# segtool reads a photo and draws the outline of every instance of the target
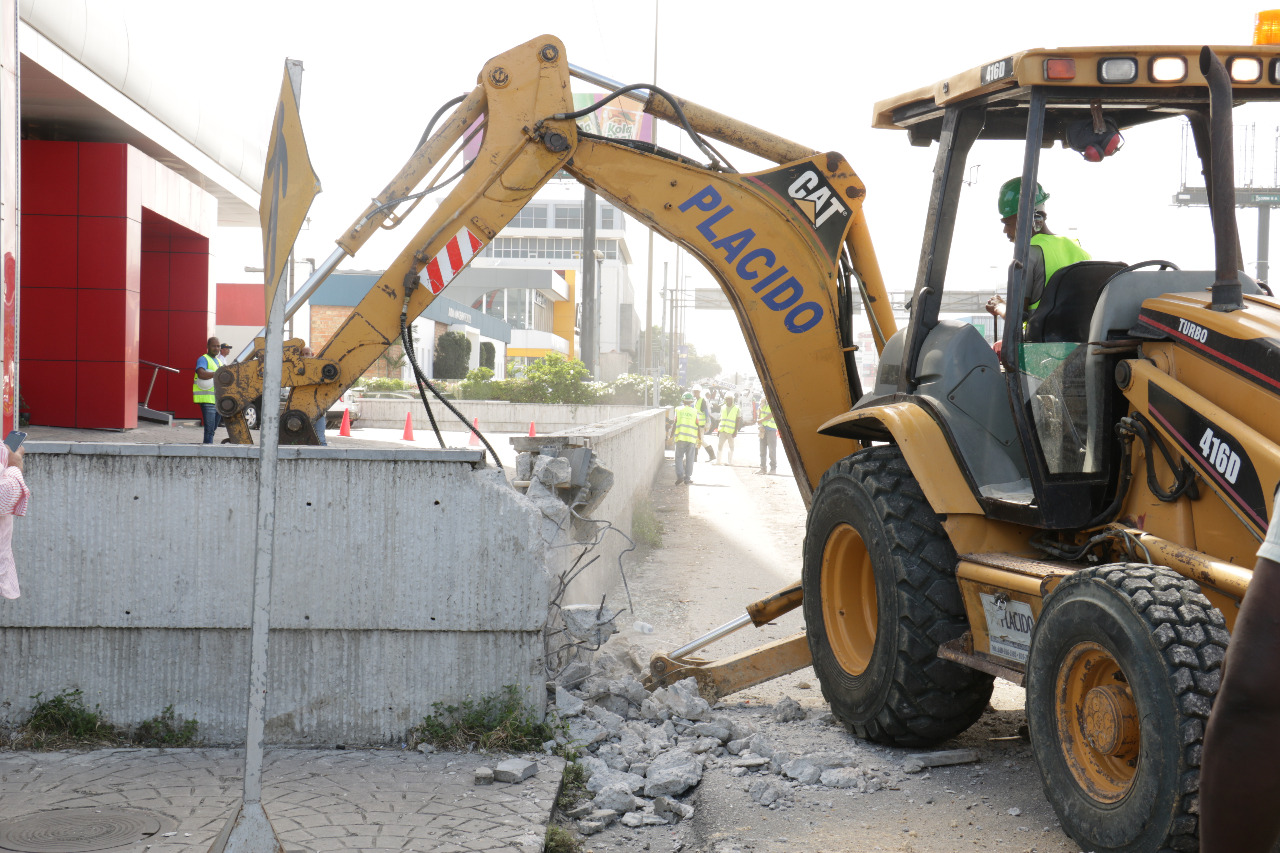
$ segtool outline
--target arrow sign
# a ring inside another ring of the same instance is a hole
[[[298,109],[302,61],[286,60],[284,78],[272,126],[260,201],[260,217],[263,239],[266,311],[269,317],[281,278],[286,271],[287,259],[313,200],[321,190],[321,185],[311,166]]]

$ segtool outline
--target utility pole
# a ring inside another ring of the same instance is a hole
[[[582,362],[594,378],[598,376],[596,355],[599,349],[598,329],[600,324],[597,274],[597,266],[593,259],[596,246],[596,194],[589,188],[585,188],[583,202],[581,267],[583,284],[582,297],[582,325],[580,334]]]

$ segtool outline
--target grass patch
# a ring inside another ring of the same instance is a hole
[[[582,853],[583,847],[581,839],[568,830],[556,824],[549,824],[545,838],[544,853]]]
[[[148,747],[188,747],[197,744],[198,721],[194,719],[177,720],[174,711],[174,707],[171,703],[158,715],[140,724],[134,733],[133,740],[138,745]]]
[[[58,749],[70,746],[107,743],[117,744],[123,740],[122,732],[107,722],[97,704],[91,710],[86,706],[81,689],[65,690],[50,698],[43,699],[43,691],[31,697],[37,703],[21,728],[19,741],[28,741],[24,746],[36,749]]]
[[[447,705],[439,701],[433,704],[433,713],[408,732],[412,747],[424,742],[446,751],[465,751],[473,744],[483,750],[516,752],[540,750],[546,741],[554,739],[561,730],[554,723],[538,720],[533,710],[522,702],[516,685],[508,685],[497,695],[474,700],[466,699],[459,705]]]
[[[563,768],[561,789],[555,801],[555,807],[562,812],[572,808],[587,798],[588,794],[586,786],[589,775],[584,766],[576,761],[568,761]]]
[[[652,503],[646,493],[637,497],[634,503],[632,522],[632,538],[639,544],[650,549],[662,548],[662,524],[655,513]]]

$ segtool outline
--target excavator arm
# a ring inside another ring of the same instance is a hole
[[[560,40],[543,35],[490,60],[480,73],[477,87],[463,98],[437,131],[426,136],[404,167],[337,242],[343,254],[354,255],[377,228],[396,228],[426,191],[440,190],[455,176],[449,192],[326,345],[311,359],[300,357],[298,340],[286,347],[285,385],[293,387],[281,425],[281,443],[315,443],[313,424],[400,334],[402,323],[414,320],[547,182],[563,170],[688,251],[704,265],[724,290],[743,331],[806,503],[829,465],[861,447],[854,439],[818,435],[818,426],[850,409],[862,392],[854,366],[849,317],[859,296],[869,316],[878,349],[896,329],[862,211],[865,187],[840,154],[817,152],[650,87],[646,111],[683,128],[711,161],[710,166],[648,145],[580,133],[572,109],[571,76],[603,81],[568,64]],[[218,371],[219,406],[234,442],[252,442],[243,413],[246,404],[261,395],[261,353]],[[779,164],[755,173],[736,173],[710,148],[710,138]],[[479,153],[465,169],[457,160],[460,143],[482,133]]]

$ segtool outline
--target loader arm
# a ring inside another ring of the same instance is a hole
[[[315,443],[312,425],[400,334],[402,319],[412,322],[551,178],[563,169],[687,251],[705,266],[725,292],[741,326],[806,503],[827,467],[862,446],[853,439],[817,435],[819,425],[849,410],[862,392],[854,366],[849,317],[859,297],[871,317],[877,348],[894,332],[894,322],[862,210],[865,187],[839,153],[822,154],[702,107],[655,91],[645,104],[648,111],[689,131],[776,161],[779,166],[746,175],[704,165],[668,151],[580,134],[572,115],[571,72],[561,42],[543,35],[490,60],[480,72],[478,87],[464,98],[437,133],[432,134],[337,243],[343,252],[354,255],[376,227],[396,227],[404,217],[395,212],[425,180],[430,188],[455,166],[445,157],[483,115],[483,136],[478,155],[315,359],[331,366],[321,380],[286,369],[285,382],[293,387],[281,428],[282,443]],[[261,359],[251,359],[224,368],[218,375],[219,408],[236,443],[252,442],[241,412],[261,392]]]

